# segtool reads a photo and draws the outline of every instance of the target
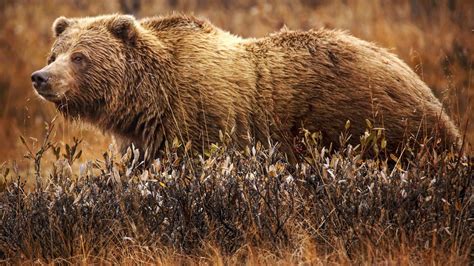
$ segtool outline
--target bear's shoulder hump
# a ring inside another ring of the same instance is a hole
[[[211,23],[206,20],[190,16],[179,14],[175,14],[167,16],[158,16],[145,18],[139,21],[142,26],[154,31],[178,30],[205,31],[211,31],[215,28]]]

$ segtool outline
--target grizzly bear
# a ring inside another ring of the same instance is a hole
[[[53,24],[55,39],[48,61],[48,65],[32,74],[33,85],[39,95],[55,104],[65,116],[85,120],[113,133],[121,139],[125,147],[133,143],[153,157],[158,156],[165,143],[178,139],[184,143],[190,140],[195,151],[203,151],[212,143],[219,142],[220,132],[227,132],[240,148],[249,143],[249,137],[265,143],[270,139],[281,143],[285,151],[290,152],[293,139],[303,127],[311,132],[320,131],[324,144],[339,144],[339,137],[348,119],[351,123],[352,144],[357,144],[366,130],[368,119],[383,131],[389,152],[394,152],[406,137],[428,136],[438,143],[454,143],[458,137],[458,130],[430,89],[410,68],[395,55],[373,44],[354,37],[343,31],[331,30],[290,31],[285,29],[260,39],[245,39],[231,34],[204,20],[184,15],[145,18],[140,20],[128,15],[108,15],[96,17],[76,18],[59,17]]]

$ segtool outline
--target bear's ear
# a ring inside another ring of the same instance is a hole
[[[72,23],[72,20],[65,18],[67,17],[61,16],[54,21],[52,29],[55,36],[56,37],[60,36],[60,34],[64,32],[68,26],[69,27]]]
[[[137,28],[135,24],[136,21],[134,17],[130,15],[119,15],[111,20],[108,25],[108,29],[113,35],[127,43],[134,44],[136,40],[138,35]]]

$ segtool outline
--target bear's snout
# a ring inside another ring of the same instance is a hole
[[[45,89],[47,83],[49,79],[49,76],[47,72],[42,70],[40,70],[32,73],[31,78],[34,88],[39,92]]]

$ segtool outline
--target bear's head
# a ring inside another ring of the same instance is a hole
[[[127,68],[131,61],[130,55],[136,44],[139,33],[139,24],[134,17],[126,15],[108,15],[99,17],[74,19],[62,17],[57,18],[53,25],[53,32],[55,40],[45,67],[33,73],[31,79],[36,92],[43,98],[56,104],[59,110],[72,117],[79,116],[87,117],[94,114],[106,112],[106,105],[111,102],[110,96],[116,98],[125,93],[126,87],[126,79],[131,77],[127,74]]]

